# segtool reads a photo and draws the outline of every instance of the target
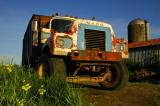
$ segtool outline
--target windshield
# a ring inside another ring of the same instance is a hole
[[[52,22],[51,28],[55,30],[56,30],[56,32],[64,33],[69,31],[71,28],[73,24],[73,21],[69,20],[56,19],[55,18]]]

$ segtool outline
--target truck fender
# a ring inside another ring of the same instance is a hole
[[[44,53],[50,54],[50,37],[49,37],[44,45],[42,46],[41,51],[42,55]]]

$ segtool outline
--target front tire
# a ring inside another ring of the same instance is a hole
[[[65,59],[61,58],[52,57],[48,55],[44,55],[40,57],[38,64],[37,70],[39,78],[41,79],[47,75],[48,76],[52,76],[52,75],[54,76],[61,75],[65,76],[66,71],[66,67],[64,61],[64,60]]]
[[[109,70],[111,74],[110,78],[105,80],[106,81],[101,82],[100,84],[104,89],[111,90],[118,90],[122,88],[127,84],[129,76],[127,67],[126,66],[126,65],[120,62],[115,62],[117,63],[113,63],[109,69]]]
[[[64,62],[64,59],[62,58],[49,58],[48,62],[49,68],[49,70],[50,74],[55,76],[60,75],[65,76],[66,74],[66,66]]]

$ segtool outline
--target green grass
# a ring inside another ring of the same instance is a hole
[[[79,88],[74,88],[70,85],[64,81],[64,77],[60,76],[54,77],[47,77],[44,79],[39,79],[36,72],[31,69],[24,69],[23,67],[16,65],[6,65],[2,64],[1,66],[0,64],[0,106],[84,106],[85,104],[82,98],[81,92],[80,92]]]
[[[5,56],[0,56],[0,65],[11,64],[15,63],[14,58],[13,57]]]

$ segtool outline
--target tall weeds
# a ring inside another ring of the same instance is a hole
[[[43,79],[39,79],[36,72],[31,69],[25,69],[22,67],[17,65],[7,64],[1,64],[0,67],[0,105],[3,106],[83,106],[84,104],[80,91],[77,88],[75,89],[70,85],[64,81],[64,77],[60,76],[54,77],[47,77]]]

